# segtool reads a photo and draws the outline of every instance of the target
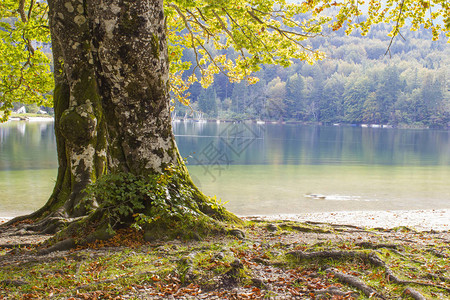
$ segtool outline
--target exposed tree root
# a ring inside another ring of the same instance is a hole
[[[434,274],[429,273],[424,277],[432,280],[439,280],[443,282],[450,283],[450,278]]]
[[[395,283],[405,285],[411,284],[425,286],[434,287],[442,289],[450,292],[450,288],[435,284],[422,282],[419,281],[403,280],[397,277],[393,272],[386,264],[384,261],[379,258],[376,254],[373,254],[368,256],[369,260],[373,265],[384,268],[385,269],[386,279]]]
[[[408,295],[414,299],[417,300],[426,300],[426,298],[421,294],[417,291],[409,287],[404,290],[403,294]]]
[[[251,260],[254,261],[256,263],[268,266],[270,265],[274,265],[274,263],[270,260],[259,257],[256,257]]]
[[[323,259],[335,259],[356,258],[360,258],[367,261],[369,254],[364,252],[354,251],[327,251],[311,252],[295,251],[291,251],[286,254],[291,256],[298,260]]]
[[[304,226],[288,224],[280,224],[279,227],[283,229],[287,229],[288,228],[296,231],[303,232],[326,233],[330,233],[332,231],[329,229],[317,227]]]
[[[369,298],[376,297],[377,297],[381,299],[385,299],[385,297],[373,288],[367,285],[356,277],[351,275],[345,274],[336,270],[337,269],[330,268],[325,271],[331,274],[340,281],[351,286],[356,288],[364,293],[365,296]]]
[[[359,246],[363,248],[372,249],[381,249],[381,248],[397,250],[402,248],[402,246],[397,244],[376,244],[369,242],[362,242],[358,243],[355,243],[355,246]]]
[[[323,222],[307,221],[306,220],[305,224],[314,225],[325,225],[335,227],[346,227],[356,229],[363,229],[363,228],[356,226],[352,225],[340,224],[332,224]]]
[[[435,249],[427,249],[426,251],[431,253],[437,257],[442,258],[449,258],[449,255],[443,252],[441,252]]]
[[[58,213],[54,213],[35,221],[33,218],[33,215],[21,216],[15,218],[11,220],[4,224],[0,225],[0,234],[4,234],[6,233],[25,236],[25,235],[48,234],[55,234],[63,228],[83,218],[84,217],[73,218],[69,218],[61,217]]]
[[[54,234],[61,230],[62,228],[66,227],[72,223],[84,218],[84,217],[73,218],[55,217],[46,217],[41,220],[33,224],[27,225],[24,228],[29,231],[42,232],[40,233],[47,234]]]
[[[6,232],[11,230],[12,227],[17,227],[17,226],[26,222],[31,219],[28,217],[32,215],[24,215],[26,216],[22,216],[16,217],[10,220],[5,223],[0,225],[0,234],[2,234]]]
[[[310,252],[296,251],[292,251],[287,253],[289,255],[300,261],[302,260],[319,259],[360,259],[365,262],[377,267],[383,268],[385,271],[386,279],[391,282],[402,285],[407,285],[411,284],[416,285],[433,287],[445,290],[446,291],[450,291],[450,288],[440,285],[436,284],[417,281],[403,280],[396,276],[393,272],[381,258],[374,252],[366,253],[368,252],[352,251],[328,251]]]
[[[370,232],[361,227],[353,225],[347,224],[335,224],[320,222],[306,221],[305,224],[312,225],[324,225],[332,227],[336,231],[358,232],[360,232],[368,233]],[[350,228],[351,230],[347,229]]]
[[[325,295],[335,296],[344,297],[349,296],[356,299],[357,297],[358,299],[359,294],[355,292],[345,292],[335,287],[331,287],[329,288],[315,291],[314,293],[316,296]]]
[[[3,285],[18,286],[16,287],[21,286],[29,284],[28,282],[21,280],[11,280],[8,279],[0,281],[0,285]]]
[[[49,215],[40,220],[34,222],[30,219],[19,217],[20,221],[16,221],[12,220],[6,224],[3,224],[0,233],[4,236],[16,237],[16,242],[9,243],[0,245],[0,248],[16,249],[33,246],[41,249],[38,252],[39,255],[44,255],[55,251],[68,250],[76,245],[72,244],[69,248],[67,241],[58,242],[54,235],[63,228],[67,228],[72,224],[76,223],[85,217],[71,218],[67,218],[51,216]],[[33,240],[40,239],[41,241],[37,243],[27,243],[29,239]],[[41,248],[48,247],[50,240],[57,244],[45,249]],[[17,243],[17,237],[24,237],[21,242]]]
[[[40,255],[44,255],[48,254],[52,252],[59,251],[69,250],[76,247],[76,243],[74,239],[70,238],[64,240],[59,242],[48,248],[40,250],[37,254]]]

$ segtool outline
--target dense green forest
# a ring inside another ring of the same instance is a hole
[[[431,42],[431,38],[426,32],[416,31],[404,32],[402,37],[397,37],[389,48],[391,39],[388,35],[388,28],[383,25],[376,25],[365,38],[356,33],[346,37],[344,31],[333,32],[326,36],[321,36],[310,40],[311,46],[322,49],[327,55],[326,59],[313,65],[298,61],[289,67],[265,66],[256,74],[261,80],[257,83],[249,86],[246,82],[230,83],[226,75],[218,74],[213,84],[206,91],[197,83],[190,88],[191,108],[187,108],[180,104],[176,104],[175,114],[179,118],[195,118],[200,115],[204,118],[235,120],[294,121],[306,122],[360,124],[387,124],[395,126],[444,128],[449,126],[450,118],[450,87],[449,83],[450,49],[445,39]],[[186,50],[186,60],[194,60],[193,54]]]

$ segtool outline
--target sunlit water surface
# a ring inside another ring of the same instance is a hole
[[[450,132],[435,130],[407,130],[346,127],[326,127],[272,124],[259,125],[253,124],[179,122],[173,124],[178,146],[182,155],[187,159],[191,176],[207,195],[216,195],[232,211],[240,215],[267,214],[291,214],[309,212],[324,212],[348,210],[401,210],[450,208]],[[56,176],[56,146],[52,122],[15,122],[0,124],[0,216],[13,216],[30,212],[43,205],[52,191]]]

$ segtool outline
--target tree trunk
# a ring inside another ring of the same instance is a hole
[[[55,69],[55,89],[54,93],[55,123],[59,169],[54,191],[46,205],[30,216],[40,222],[34,229],[47,230],[51,228],[57,230],[59,226],[49,225],[48,220],[73,218],[87,215],[86,203],[79,205],[85,195],[84,189],[105,174],[123,172],[142,177],[162,173],[168,166],[178,166],[187,182],[197,208],[210,215],[217,215],[217,210],[211,209],[215,205],[203,205],[209,200],[194,187],[180,157],[171,128],[168,82],[168,62],[165,20],[163,10],[163,0],[136,1],[132,0],[49,0],[49,13]],[[91,203],[91,208],[102,203]]]
[[[65,217],[74,217],[86,214],[84,209],[77,206],[87,185],[106,173],[119,171],[142,175],[160,172],[169,165],[181,163],[171,128],[168,88],[168,63],[163,1],[126,1],[116,0],[108,1],[98,0],[83,2],[76,0],[68,1],[53,0],[48,2],[50,7],[50,21],[55,69],[55,129],[57,140],[59,170],[54,192],[42,211],[57,211]]]

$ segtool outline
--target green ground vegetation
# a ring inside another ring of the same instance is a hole
[[[233,230],[244,234],[222,234],[196,241],[184,240],[142,242],[142,234],[137,231],[122,230],[109,241],[97,241],[87,247],[41,255],[36,254],[37,245],[2,245],[0,252],[0,299],[120,299],[126,297],[133,299],[148,297],[152,299],[165,299],[171,295],[175,298],[192,299],[199,297],[217,297],[221,299],[258,299],[282,297],[305,299],[420,299],[418,295],[431,299],[447,299],[450,295],[449,232],[417,232],[404,227],[389,230],[284,221],[264,222],[255,220]]]

